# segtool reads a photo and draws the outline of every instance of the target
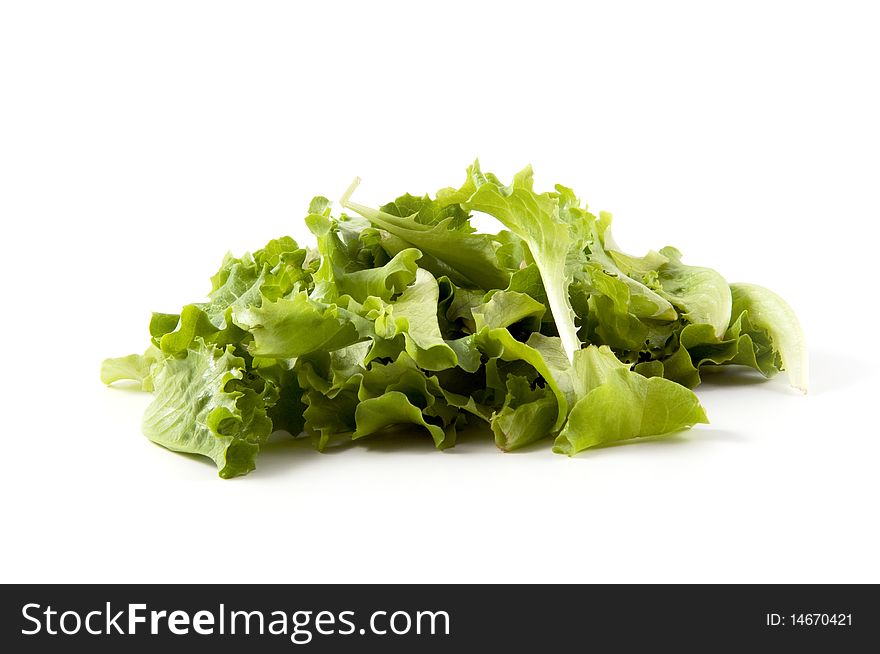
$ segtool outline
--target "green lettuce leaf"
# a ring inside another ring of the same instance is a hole
[[[432,200],[428,194],[419,197],[408,194],[404,194],[392,202],[380,207],[379,211],[399,218],[410,218],[423,225],[434,225],[446,221],[447,228],[470,232],[474,231],[469,222],[469,215],[459,203],[445,203]]]
[[[334,304],[324,305],[310,299],[303,290],[289,298],[282,298],[274,302],[267,302],[240,310],[234,316],[235,322],[250,332],[255,340],[250,352],[255,356],[279,359],[289,359],[319,350],[335,350],[358,341],[361,337],[351,315]]]
[[[648,378],[631,371],[614,356],[610,349],[591,346],[579,352],[574,366],[580,399],[575,403],[564,427],[556,439],[553,450],[565,454],[572,455],[585,449],[640,437],[661,435],[681,430],[708,421],[699,400],[689,389],[661,377]]]
[[[507,327],[519,323],[526,332],[539,331],[541,319],[546,312],[546,306],[526,294],[513,291],[495,291],[491,296],[489,300],[480,306],[470,309],[474,318],[475,329],[479,331],[486,327],[490,328]]]
[[[375,434],[388,427],[404,424],[414,424],[426,428],[438,449],[443,447],[445,436],[443,429],[436,425],[427,422],[421,410],[410,402],[407,396],[399,391],[389,391],[379,397],[362,400],[357,406],[355,412],[356,430],[352,437],[356,439]]]
[[[152,371],[155,364],[161,360],[163,355],[155,346],[151,345],[143,355],[134,354],[117,358],[109,358],[102,361],[100,376],[103,383],[110,385],[120,381],[133,381],[138,383],[143,391],[153,391]]]
[[[647,283],[643,275],[638,279],[620,268],[619,263],[632,262],[633,257],[623,257],[610,235],[611,214],[600,211],[600,219],[590,225],[590,240],[588,246],[588,263],[586,267],[590,280],[598,292],[611,296],[620,312],[624,309],[620,299],[626,298],[627,311],[640,318],[664,321],[674,321],[677,317],[677,313],[671,303]],[[612,256],[612,252],[617,252],[617,257]]]
[[[167,357],[158,363],[153,375],[155,398],[146,410],[143,421],[143,433],[151,440],[171,450],[203,455],[213,459],[222,478],[246,474],[255,468],[254,461],[260,447],[272,430],[272,422],[266,415],[267,404],[274,403],[271,390],[266,383],[247,373],[244,359],[234,356],[231,345],[221,349],[197,339],[184,357]]]
[[[472,286],[486,289],[507,287],[510,274],[499,262],[496,253],[497,244],[489,235],[473,234],[461,228],[456,218],[448,217],[434,224],[425,224],[412,217],[400,217],[351,202],[350,198],[360,180],[355,180],[341,200],[342,206],[356,212],[371,222],[375,227],[384,230],[428,255],[444,263]]]
[[[406,288],[397,300],[390,304],[384,306],[384,311],[376,317],[376,333],[386,339],[392,339],[399,334],[403,335],[407,352],[426,370],[440,370],[458,365],[458,357],[450,345],[443,339],[438,322],[437,312],[439,289],[436,279],[426,270],[419,269],[414,284]]]
[[[809,361],[804,334],[798,318],[791,308],[780,296],[765,288],[751,284],[736,283],[730,286],[732,297],[732,315],[740,317],[745,313],[751,329],[749,335],[755,341],[757,346],[761,346],[762,334],[769,341],[756,353],[760,355],[761,350],[777,353],[781,361],[781,366],[787,373],[791,385],[803,393],[807,393],[809,382]],[[759,370],[763,368],[756,364]]]
[[[347,244],[340,235],[340,223],[329,218],[329,208],[323,214],[310,213],[306,220],[307,226],[318,239],[318,250],[322,257],[322,263],[314,275],[315,287],[311,297],[323,302],[336,302],[341,295],[348,295],[362,304],[370,296],[389,300],[395,295],[400,293],[415,280],[418,259],[423,255],[415,248],[403,249],[382,265],[375,265],[375,256],[364,255],[363,250],[368,247],[357,235],[349,236]]]
[[[723,337],[731,320],[731,291],[725,279],[717,272],[709,268],[690,266],[681,263],[681,254],[673,248],[669,247],[661,249],[661,254],[669,259],[658,268],[658,279],[662,289],[661,294],[675,306],[688,323],[710,325],[718,338]]]
[[[544,340],[540,334],[533,334],[526,343],[518,342],[505,327],[492,329],[487,327],[477,334],[476,341],[481,351],[488,357],[505,361],[520,361],[530,366],[541,378],[547,385],[556,400],[557,408],[552,427],[553,431],[558,430],[562,425],[568,412],[569,402],[566,396],[565,379],[554,373],[541,351]]]
[[[558,415],[558,402],[551,390],[545,387],[533,386],[527,378],[517,375],[507,376],[505,400],[503,407],[492,415],[490,424],[498,447],[505,451],[512,451],[551,435]]]
[[[474,193],[467,201],[467,207],[493,216],[525,242],[539,271],[547,297],[548,308],[553,317],[565,351],[570,360],[581,345],[578,338],[574,312],[569,299],[568,288],[573,280],[573,272],[566,264],[571,249],[579,250],[581,245],[575,236],[577,232],[559,217],[559,199],[548,193],[538,194],[533,191],[533,174],[530,166],[518,173],[510,186],[505,187],[482,176],[477,162],[469,170],[469,177],[480,180]]]
[[[303,400],[309,405],[305,412],[306,429],[314,435],[317,448],[322,450],[327,446],[386,432],[391,427],[403,424],[417,425],[427,430],[438,449],[454,444],[455,430],[458,422],[458,409],[447,402],[438,379],[419,367],[415,360],[405,352],[401,352],[396,360],[388,363],[365,362],[366,349],[359,344],[328,354],[309,355],[296,363],[299,384],[306,389]]]

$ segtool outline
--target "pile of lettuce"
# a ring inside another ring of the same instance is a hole
[[[530,166],[505,185],[474,163],[461,188],[444,188],[435,197],[404,195],[376,210],[351,201],[357,180],[340,201],[346,212],[333,217],[329,200],[316,196],[304,221],[318,242],[315,250],[283,236],[250,255],[225,257],[206,301],[185,306],[179,314],[154,313],[149,326],[151,343],[145,354],[104,361],[100,375],[106,384],[131,379],[155,395],[142,420],[145,435],[168,449],[210,456],[225,479],[252,471],[260,448],[274,431],[310,437],[319,450],[366,437],[385,437],[401,430],[423,430],[439,449],[451,447],[464,424],[487,424],[499,449],[513,450],[552,436],[554,451],[567,454],[623,440],[665,434],[708,421],[694,391],[705,367],[746,365],[769,377],[785,369],[793,386],[806,391],[807,359],[801,328],[791,308],[776,294],[752,284],[729,284],[715,270],[683,264],[681,254],[671,246],[639,257],[622,252],[611,236],[609,213],[590,214],[569,188],[557,184],[552,192],[536,193]],[[477,233],[469,221],[476,211],[495,217],[506,229],[496,234]]]

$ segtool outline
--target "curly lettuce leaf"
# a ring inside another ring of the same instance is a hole
[[[662,290],[661,294],[679,310],[684,320],[692,324],[707,324],[713,328],[715,336],[719,338],[723,337],[730,323],[732,307],[731,292],[728,283],[718,272],[713,269],[682,264],[680,251],[667,246],[659,252],[669,260],[658,268],[657,277]]]
[[[303,290],[289,298],[282,298],[274,302],[262,302],[260,306],[253,306],[238,311],[234,316],[235,323],[250,331],[254,339],[251,353],[255,356],[278,359],[289,359],[319,350],[335,350],[361,340],[356,323],[350,314],[334,304],[324,305],[311,300]]]
[[[569,408],[569,402],[566,395],[565,380],[551,370],[551,365],[542,353],[544,338],[539,334],[533,334],[525,344],[516,340],[506,328],[497,328],[491,329],[487,327],[480,331],[476,336],[477,344],[483,354],[493,359],[498,359],[509,362],[520,361],[528,365],[538,373],[547,385],[556,400],[556,412],[552,426],[552,431],[558,430],[563,424]]]
[[[434,224],[425,224],[412,217],[401,217],[352,202],[350,198],[359,182],[355,180],[340,200],[340,205],[361,215],[376,227],[387,232],[445,264],[473,286],[484,289],[505,288],[509,282],[510,272],[501,265],[496,254],[497,243],[489,235],[472,233],[461,228],[459,221],[454,217],[447,217]]]
[[[255,382],[260,379],[269,384],[271,388],[277,389],[277,396],[273,402],[266,402],[267,416],[272,422],[273,430],[287,432],[291,437],[296,437],[303,432],[305,425],[304,412],[306,408],[302,398],[303,392],[297,380],[295,371],[287,367],[286,362],[277,362],[273,361],[251,370],[251,379]]]
[[[423,225],[434,225],[452,219],[447,224],[447,228],[468,232],[475,231],[469,222],[470,216],[459,203],[444,203],[431,199],[429,195],[417,196],[405,194],[392,202],[380,207],[378,211],[400,218],[410,218]]]
[[[296,367],[299,383],[305,389],[304,400],[308,406],[305,412],[306,429],[314,435],[316,447],[321,450],[327,446],[386,432],[389,427],[402,424],[418,425],[428,432],[439,449],[454,444],[456,426],[459,422],[457,408],[448,403],[438,379],[424,370],[405,352],[401,352],[395,361],[387,363],[365,362],[366,348],[359,344],[329,354],[310,355],[298,361]]]
[[[568,287],[573,280],[573,272],[567,264],[570,250],[580,250],[580,244],[576,237],[576,231],[560,218],[559,199],[548,193],[536,194],[533,189],[533,173],[530,166],[516,174],[511,186],[502,186],[492,177],[483,177],[476,162],[469,170],[469,177],[478,180],[474,194],[467,200],[467,207],[493,216],[525,242],[539,271],[547,297],[548,308],[553,317],[566,354],[571,361],[575,351],[581,347],[575,322],[575,315],[569,299]]]
[[[389,427],[404,424],[412,424],[420,426],[427,430],[438,448],[443,448],[445,437],[443,429],[436,425],[427,422],[421,409],[412,404],[407,395],[394,389],[378,397],[367,399],[360,402],[355,409],[355,417],[356,429],[351,438],[356,439],[378,433]]]
[[[752,345],[750,339],[742,340],[738,338],[720,339],[716,336],[715,326],[707,324],[685,325],[675,338],[678,344],[672,353],[663,358],[639,363],[634,367],[635,371],[647,377],[663,377],[691,389],[695,388],[701,383],[700,368],[704,366],[730,364],[745,349],[751,351]]]
[[[671,303],[642,279],[628,273],[620,267],[620,263],[631,263],[633,258],[622,254],[611,236],[610,229],[612,215],[606,212],[600,212],[600,218],[590,226],[590,240],[587,248],[588,256],[587,273],[597,292],[607,295],[613,299],[618,312],[627,311],[638,318],[665,321],[673,321],[679,316]],[[618,257],[612,256],[613,252],[617,253]]]
[[[558,415],[558,401],[550,389],[538,386],[533,386],[527,378],[517,375],[508,375],[506,383],[506,396],[502,408],[494,413],[489,422],[494,435],[496,446],[505,451],[512,451],[551,435]]]
[[[335,302],[344,294],[362,303],[370,296],[389,300],[415,281],[418,260],[422,255],[418,249],[412,248],[403,249],[382,265],[375,266],[375,258],[363,256],[363,251],[367,244],[355,236],[346,243],[340,236],[339,223],[329,217],[329,209],[322,214],[312,213],[306,218],[306,224],[317,238],[319,251],[322,257],[321,265],[314,275],[315,285],[312,295],[314,299],[324,302]]]
[[[661,377],[647,378],[630,370],[628,366],[620,362],[607,347],[590,346],[579,352],[574,367],[580,398],[573,406],[566,423],[554,442],[554,452],[572,455],[585,449],[640,437],[662,435],[691,427],[696,424],[708,422],[705,412],[694,393],[687,388]]]
[[[759,356],[769,350],[778,354],[781,361],[781,368],[786,371],[791,385],[803,393],[807,393],[809,382],[809,361],[804,334],[798,318],[790,306],[780,296],[765,288],[752,284],[737,283],[730,286],[732,297],[732,315],[740,317],[744,313],[752,330],[746,332],[756,343],[755,353]],[[761,348],[761,332],[770,340]],[[756,361],[757,369],[763,369]]]
[[[212,286],[208,302],[199,305],[216,325],[222,326],[220,321],[230,307],[236,309],[259,303],[262,295],[273,300],[286,295],[295,289],[311,290],[316,262],[309,259],[309,252],[290,237],[282,237],[270,241],[262,248],[253,253],[237,258],[228,253],[218,271],[211,279]],[[309,209],[315,210],[330,203],[324,198],[314,198]]]
[[[124,357],[106,359],[102,362],[100,374],[101,381],[109,386],[120,381],[133,381],[140,385],[142,391],[153,391],[152,371],[155,364],[161,360],[163,355],[159,349],[152,344],[143,355],[132,354]]]
[[[479,306],[471,309],[477,331],[487,327],[491,329],[505,327],[520,323],[525,330],[530,332],[539,330],[542,317],[546,312],[546,306],[526,294],[514,291],[498,291],[493,293],[488,301]]]
[[[234,322],[233,314],[260,305],[264,299],[272,301],[284,296],[296,289],[308,290],[312,283],[312,266],[305,263],[307,254],[290,236],[273,240],[252,255],[247,253],[238,259],[227,253],[218,272],[211,278],[212,286],[208,302],[190,304],[184,307],[179,315],[155,313],[150,324],[150,331],[153,342],[165,354],[182,355],[197,338],[217,345],[246,344],[252,339],[249,333]],[[320,198],[312,201],[314,207]]]
[[[439,296],[439,288],[436,280],[427,270],[419,269],[414,283],[405,289],[397,300],[384,306],[376,319],[376,333],[386,339],[392,339],[399,334],[403,335],[406,351],[426,370],[440,370],[458,365],[458,358],[455,351],[443,338],[439,326],[437,312]]]
[[[221,477],[228,478],[248,473],[255,468],[254,461],[261,445],[272,431],[272,423],[266,414],[267,406],[275,401],[265,383],[246,372],[244,359],[234,356],[231,345],[220,349],[197,338],[184,357],[165,357],[157,366],[153,374],[155,397],[146,410],[143,421],[143,433],[152,441],[174,451],[199,454],[211,458],[216,464]]]

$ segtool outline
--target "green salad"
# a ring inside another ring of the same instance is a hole
[[[750,284],[730,284],[713,269],[685,264],[680,251],[668,246],[640,257],[623,252],[612,238],[610,213],[591,214],[571,189],[558,184],[550,192],[535,192],[531,167],[521,170],[507,186],[474,162],[460,187],[440,189],[434,197],[405,194],[377,209],[354,202],[355,181],[341,199],[342,212],[334,214],[329,199],[314,197],[305,220],[317,247],[301,245],[288,236],[273,240],[252,254],[227,255],[213,278],[207,300],[187,305],[177,314],[153,313],[149,326],[150,344],[144,353],[104,361],[100,376],[107,385],[129,379],[154,396],[142,420],[146,437],[168,449],[210,456],[224,479],[251,472],[262,445],[274,431],[311,439],[318,450],[369,437],[382,438],[419,429],[440,449],[452,447],[464,425],[484,424],[499,448],[507,452],[546,438],[556,452],[569,455],[609,443],[675,432],[708,420],[694,391],[706,367],[749,366],[768,378],[785,369],[792,386],[807,391],[807,353],[799,321],[785,301],[767,289]],[[506,228],[495,234],[478,233],[470,222],[475,212],[492,216]]]

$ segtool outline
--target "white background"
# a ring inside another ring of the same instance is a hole
[[[432,3],[7,2],[0,11],[0,223],[2,227],[2,437],[0,581],[156,582],[333,581],[878,582],[878,255],[880,152],[877,16],[869,3],[613,3],[490,3],[445,1]],[[145,349],[150,310],[173,311],[202,297],[224,252],[254,249],[282,233],[309,241],[301,221],[312,194],[338,197],[356,174],[364,178],[357,200],[368,204],[457,184],[474,156],[504,179],[530,161],[544,189],[558,181],[574,187],[592,208],[613,211],[617,241],[633,253],[674,243],[690,263],[714,266],[730,280],[763,283],[786,297],[801,315],[811,348],[812,390],[801,397],[781,379],[762,384],[747,374],[715,379],[698,390],[713,423],[667,441],[607,448],[567,459],[543,447],[505,456],[484,437],[439,454],[424,435],[399,444],[361,445],[322,455],[300,446],[278,445],[261,454],[256,473],[222,482],[210,463],[164,451],[140,436],[140,416],[149,396],[103,388],[97,377],[101,359]]]

